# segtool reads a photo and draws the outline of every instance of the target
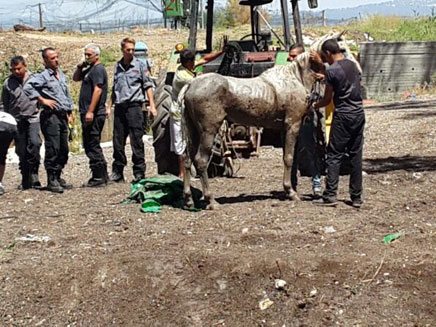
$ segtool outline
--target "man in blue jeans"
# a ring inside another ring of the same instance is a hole
[[[360,73],[355,63],[345,58],[340,49],[339,45],[336,40],[331,39],[324,42],[322,46],[323,61],[328,62],[330,66],[326,69],[325,80],[326,87],[323,99],[313,105],[316,109],[325,106],[330,103],[332,96],[335,104],[335,110],[331,128],[329,144],[327,150],[327,174],[326,187],[322,198],[313,202],[316,204],[327,206],[336,206],[337,202],[336,198],[339,180],[340,166],[344,155],[347,149],[350,156],[351,167],[349,191],[353,207],[360,208],[362,204],[362,154],[364,138],[363,134],[365,122],[365,116],[362,103],[360,84]]]

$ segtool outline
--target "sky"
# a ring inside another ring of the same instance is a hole
[[[38,10],[37,5],[39,2],[43,3],[43,8],[44,14],[48,20],[54,19],[56,17],[68,19],[69,15],[80,15],[92,11],[106,3],[114,0],[13,0],[0,0],[0,28],[3,25],[12,21],[15,23],[20,19],[28,20],[30,17],[34,25],[38,20]],[[318,0],[318,7],[316,11],[327,9],[332,9],[348,7],[354,7],[365,4],[386,2],[387,0]],[[103,19],[123,14],[126,7],[129,11],[133,11],[138,15],[144,15],[144,13],[140,13],[146,9],[131,5],[121,0],[116,5],[109,10]],[[299,5],[301,10],[308,10],[307,0],[300,0]],[[145,4],[146,0],[131,0],[129,1]],[[155,17],[160,14],[150,11],[150,16]],[[227,0],[215,0],[219,3],[225,3]],[[159,3],[159,0],[152,0],[156,3]],[[136,10],[131,8],[138,8]]]

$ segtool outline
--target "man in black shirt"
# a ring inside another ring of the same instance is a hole
[[[82,128],[83,144],[85,152],[89,159],[92,177],[84,186],[91,187],[96,187],[105,186],[108,180],[107,171],[107,164],[100,144],[102,132],[107,115],[105,105],[107,96],[108,84],[107,72],[99,59],[100,53],[100,48],[95,44],[88,44],[84,49],[85,61],[77,65],[76,71],[73,76],[73,81],[82,81],[79,102],[79,106]]]
[[[329,144],[327,150],[327,174],[326,187],[322,199],[313,202],[320,205],[335,206],[337,203],[336,197],[338,187],[340,167],[345,152],[349,151],[352,169],[351,167],[349,190],[353,207],[360,208],[362,204],[362,152],[364,139],[363,135],[365,122],[365,116],[363,108],[360,87],[360,73],[355,63],[350,60],[345,59],[336,40],[330,39],[325,42],[322,46],[323,60],[331,64],[326,70],[325,81],[326,87],[323,99],[314,104],[315,109],[329,104],[333,95],[335,110],[331,128]]]

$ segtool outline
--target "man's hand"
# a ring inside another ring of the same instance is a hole
[[[316,80],[321,80],[322,82],[325,78],[325,75],[321,73],[315,73],[313,74]]]
[[[74,117],[72,113],[73,112],[68,112],[67,115],[68,124],[70,125],[74,125]]]
[[[111,115],[111,109],[112,105],[105,104],[106,114],[106,119],[110,119]]]
[[[58,105],[56,101],[51,99],[41,98],[40,101],[43,105],[52,109],[55,109],[57,106]]]
[[[320,64],[323,64],[322,58],[320,56],[317,52],[312,50],[310,53],[310,59]]]
[[[157,117],[157,111],[154,105],[155,104],[151,105],[150,106],[149,111],[152,117],[155,118]]]
[[[92,112],[87,111],[87,113],[85,115],[85,122],[89,124],[93,122],[94,118],[94,113]]]

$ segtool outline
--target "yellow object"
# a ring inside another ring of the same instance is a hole
[[[333,118],[333,114],[335,109],[334,105],[333,100],[325,107],[325,126],[326,144],[330,143],[329,142],[329,138],[331,127],[332,122]]]
[[[183,43],[177,43],[175,47],[176,51],[180,52],[184,50],[185,47]]]

